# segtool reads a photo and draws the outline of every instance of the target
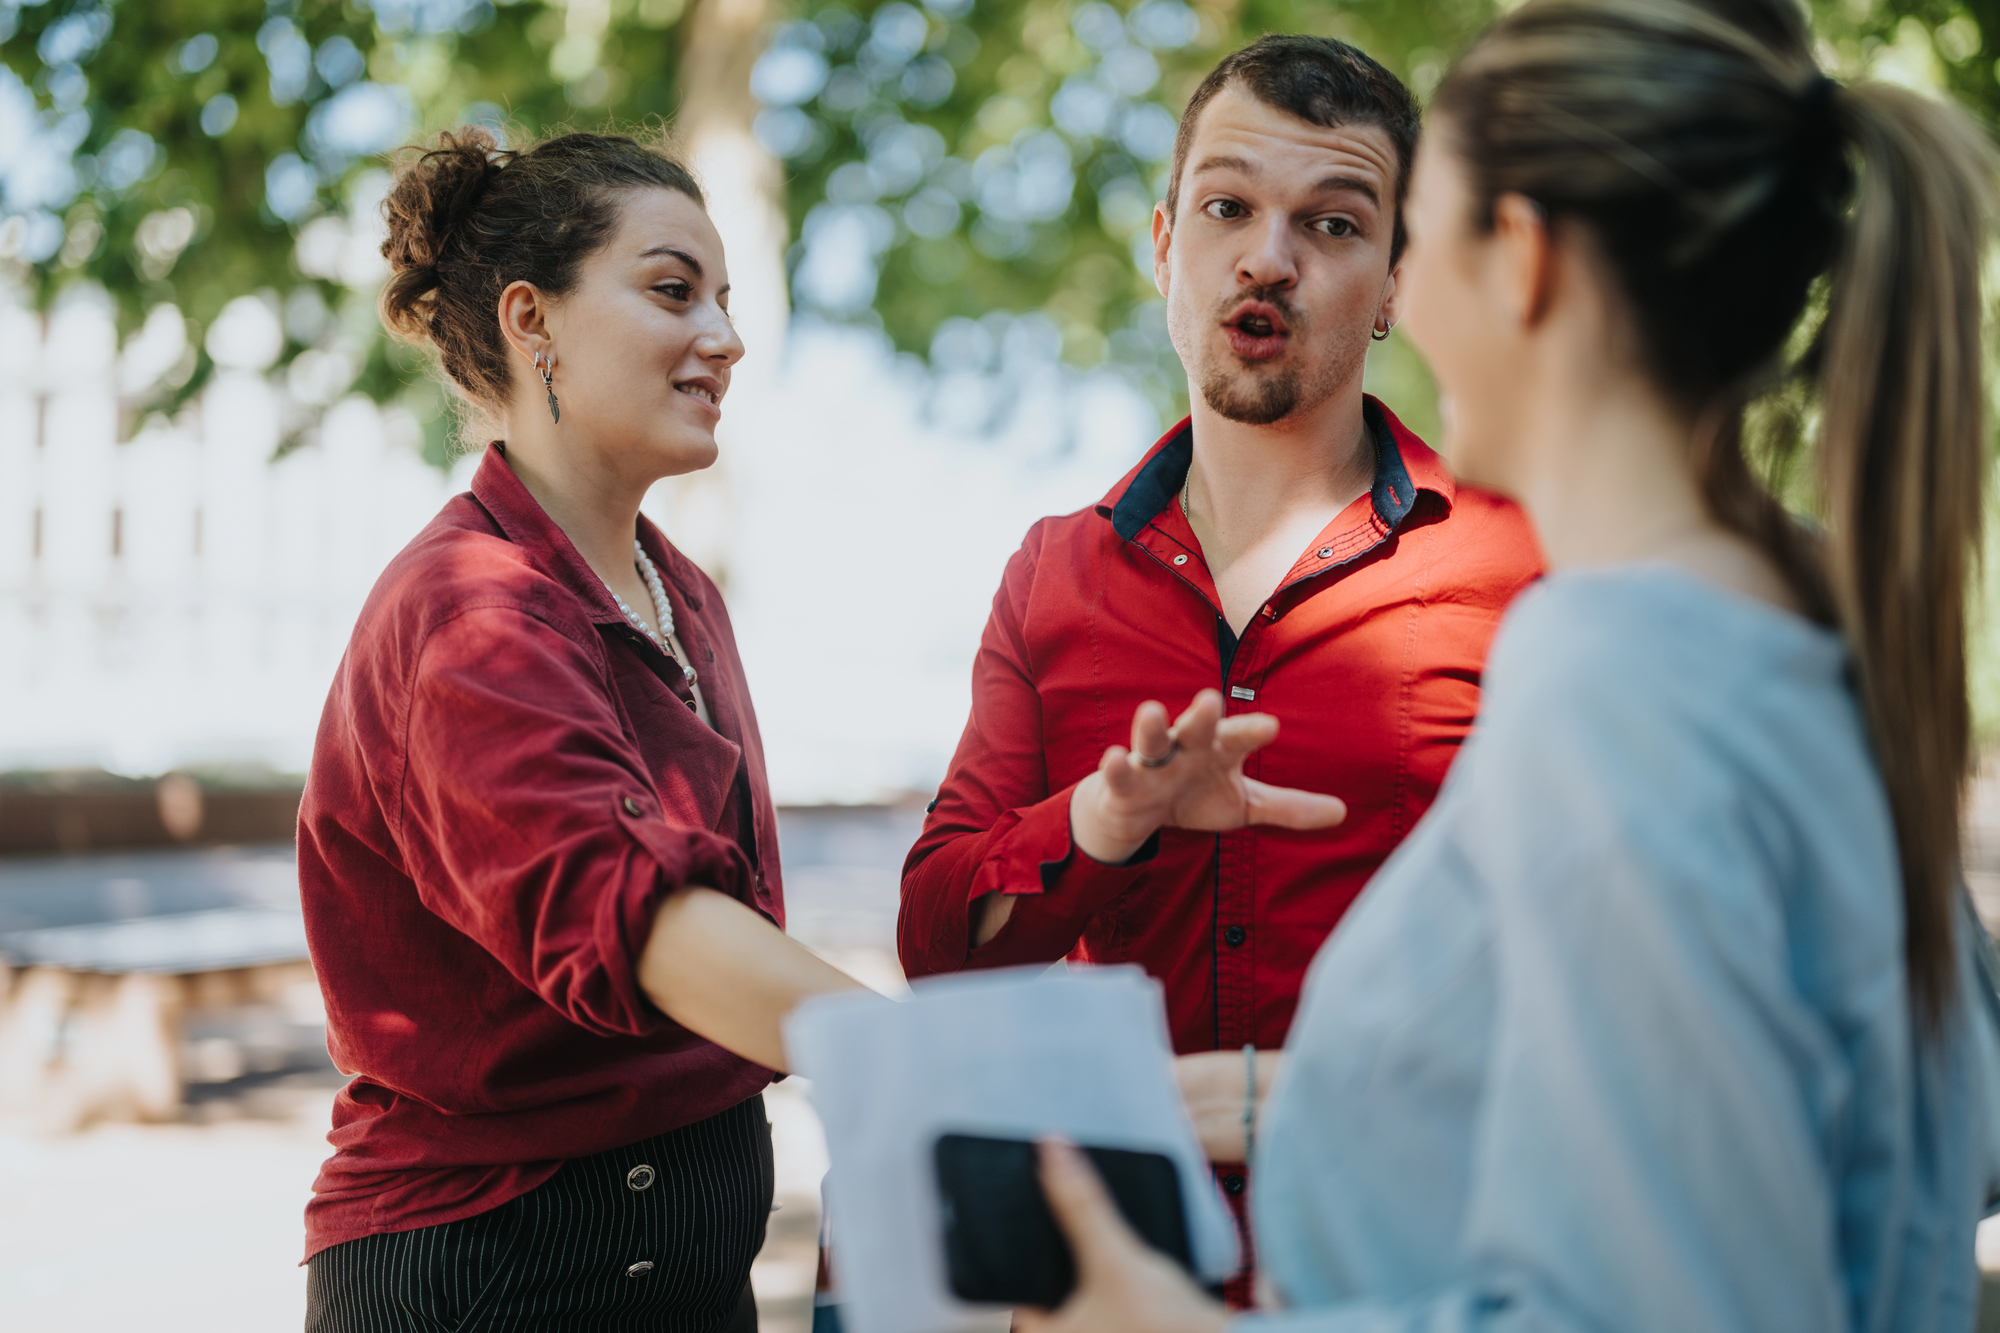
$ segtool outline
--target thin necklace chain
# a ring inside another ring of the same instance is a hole
[[[691,688],[699,678],[695,668],[682,658],[674,645],[675,625],[671,605],[656,567],[639,541],[634,538],[635,567],[648,587],[660,628],[658,632],[627,604],[606,580],[605,585],[620,610],[632,625],[641,631],[680,667]]]
[[[1192,470],[1191,465],[1181,493],[1180,502],[1184,517],[1191,522],[1191,514],[1189,500],[1191,486]]]

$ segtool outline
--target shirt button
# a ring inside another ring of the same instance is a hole
[[[1226,1193],[1232,1196],[1236,1196],[1243,1193],[1245,1186],[1245,1179],[1240,1173],[1230,1172],[1223,1177],[1222,1184]]]
[[[1173,564],[1177,566],[1183,566],[1187,563],[1188,557],[1184,554],[1178,554],[1173,559]]]
[[[639,1277],[651,1272],[655,1266],[652,1261],[639,1261],[629,1266],[626,1271],[626,1277]]]
[[[628,796],[622,799],[623,808],[627,814],[636,817],[641,814],[641,809],[638,803],[634,798]]]
[[[1241,925],[1232,925],[1226,928],[1224,935],[1225,942],[1232,948],[1241,946],[1247,938],[1247,931]]]
[[[1332,554],[1332,547],[1323,547],[1318,550],[1317,555],[1322,560],[1330,558]]]
[[[631,1169],[626,1178],[628,1188],[635,1191],[642,1191],[650,1187],[655,1181],[656,1173],[653,1167],[647,1164],[640,1164]]]

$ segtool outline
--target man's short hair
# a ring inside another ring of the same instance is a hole
[[[1383,66],[1356,47],[1337,39],[1299,35],[1267,35],[1221,60],[1194,91],[1179,122],[1166,201],[1169,220],[1176,216],[1180,182],[1199,117],[1206,104],[1226,87],[1239,84],[1260,101],[1317,126],[1374,125],[1387,133],[1395,146],[1398,164],[1394,189],[1395,219],[1391,265],[1399,259],[1406,240],[1401,214],[1420,126],[1419,109],[1405,85]]]

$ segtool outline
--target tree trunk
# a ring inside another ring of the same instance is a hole
[[[715,468],[673,481],[649,502],[649,509],[664,510],[665,526],[677,544],[726,589],[730,549],[740,528],[738,484],[762,430],[767,426],[790,314],[783,261],[788,238],[781,165],[751,133],[758,107],[749,89],[750,72],[762,50],[765,28],[774,16],[770,0],[701,0],[691,16],[680,76],[682,101],[674,135],[709,196],[709,211],[724,242],[731,284],[730,310],[748,351],[734,372],[718,435],[723,454]]]

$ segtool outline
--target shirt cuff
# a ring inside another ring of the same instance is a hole
[[[644,991],[638,975],[639,960],[649,939],[660,904],[671,894],[691,884],[714,889],[771,918],[757,902],[752,891],[755,876],[741,848],[731,840],[704,830],[676,828],[665,823],[655,811],[634,817],[621,807],[617,818],[642,851],[641,862],[651,861],[650,873],[635,874],[604,900],[606,910],[599,926],[606,947],[601,950],[615,992],[639,1020],[633,1036],[659,1030],[670,1023]]]
[[[1161,838],[1160,831],[1156,829],[1140,846],[1136,851],[1122,861],[1113,863],[1099,861],[1074,845],[1072,833],[1071,849],[1073,854],[1072,859],[1079,857],[1093,866],[1114,869],[1136,867],[1152,861],[1159,851]],[[1045,864],[1043,868],[1045,880],[1049,873],[1049,866]]]
[[[1076,847],[1071,833],[1070,806],[1077,784],[1072,784],[1035,805],[1007,812],[996,822],[988,850],[968,892],[968,903],[995,892],[1017,895],[1037,895],[1056,892],[1059,887],[1103,885],[1122,889],[1131,879],[1130,872],[1153,860],[1161,844],[1158,830],[1130,857],[1117,865],[1098,862]]]

